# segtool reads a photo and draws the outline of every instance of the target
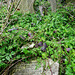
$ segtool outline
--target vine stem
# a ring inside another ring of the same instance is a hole
[[[50,66],[49,61],[48,59],[48,64],[50,68],[51,74],[52,75],[53,75],[52,69],[51,68],[51,64]]]

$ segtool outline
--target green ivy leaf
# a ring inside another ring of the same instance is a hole
[[[10,57],[8,56],[6,56],[6,58],[9,62],[10,61]]]
[[[47,58],[47,53],[42,53],[42,57],[43,59]]]

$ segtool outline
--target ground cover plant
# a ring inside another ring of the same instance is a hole
[[[11,22],[2,34],[1,36],[0,34],[0,69],[1,74],[7,66],[11,65],[11,63],[15,63],[16,61],[24,59],[24,61],[35,56],[40,58],[42,59],[51,58],[55,61],[58,60],[60,64],[60,70],[59,75],[74,75],[75,73],[75,27],[74,29],[75,21],[75,17],[74,19],[75,14],[74,10],[72,11],[69,10],[69,11],[63,8],[61,9],[59,8],[56,13],[51,13],[51,11],[47,13],[48,14],[42,17],[41,15],[37,14],[31,14],[31,13],[23,15],[20,11],[17,10],[10,18],[10,20],[12,19],[16,19],[15,21]],[[0,20],[3,18],[1,17],[5,18],[6,13],[3,13],[6,9],[5,10],[3,6],[2,9],[0,11]],[[29,49],[28,44],[32,44],[33,42],[35,45],[34,47],[30,48]],[[25,45],[26,47],[22,49],[22,46]],[[73,16],[69,15],[72,13]],[[48,10],[50,10],[49,8]],[[1,25],[0,27],[1,29]]]

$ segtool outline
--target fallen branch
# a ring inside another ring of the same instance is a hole
[[[13,14],[11,14],[14,4],[14,2],[11,4],[10,5],[7,10],[8,12],[6,18],[6,20],[2,28],[2,33],[1,31],[0,36],[7,27],[8,25],[9,24],[14,20],[12,19],[9,23],[9,19],[11,15],[13,15],[15,12],[17,8],[20,3],[21,0],[19,0],[19,1],[16,6],[15,11],[14,10]]]
[[[39,8],[41,16],[44,16],[43,11],[43,6],[39,6]]]
[[[13,15],[18,7],[21,1],[22,0],[19,0],[15,8],[15,9],[11,15]]]

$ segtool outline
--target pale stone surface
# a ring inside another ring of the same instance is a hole
[[[34,9],[33,6],[34,0],[21,0],[20,5],[19,3],[18,10],[19,8],[22,13],[26,13],[31,12],[29,13],[34,13]],[[16,5],[17,4],[19,0],[15,0]]]
[[[56,12],[56,0],[47,0],[50,2],[51,6],[52,12]]]
[[[35,45],[33,41],[32,44],[29,44],[29,43],[25,45],[22,46],[21,49],[27,48],[30,49],[28,48],[33,48]]]
[[[50,74],[53,73],[53,75],[58,75],[59,67],[59,63],[58,62],[54,62],[53,60],[49,58],[50,59],[46,60],[46,64],[45,71],[44,69],[43,71],[44,67],[43,63],[41,63],[41,67],[40,67],[36,69],[35,70],[36,66],[37,65],[38,65],[36,60],[32,60],[29,64],[27,63],[21,62],[17,64],[15,64],[17,65],[13,67],[11,71],[11,73],[10,71],[8,75],[52,75]],[[51,67],[52,72],[50,71],[51,70],[47,68],[48,64],[48,60],[49,62],[49,64]]]

